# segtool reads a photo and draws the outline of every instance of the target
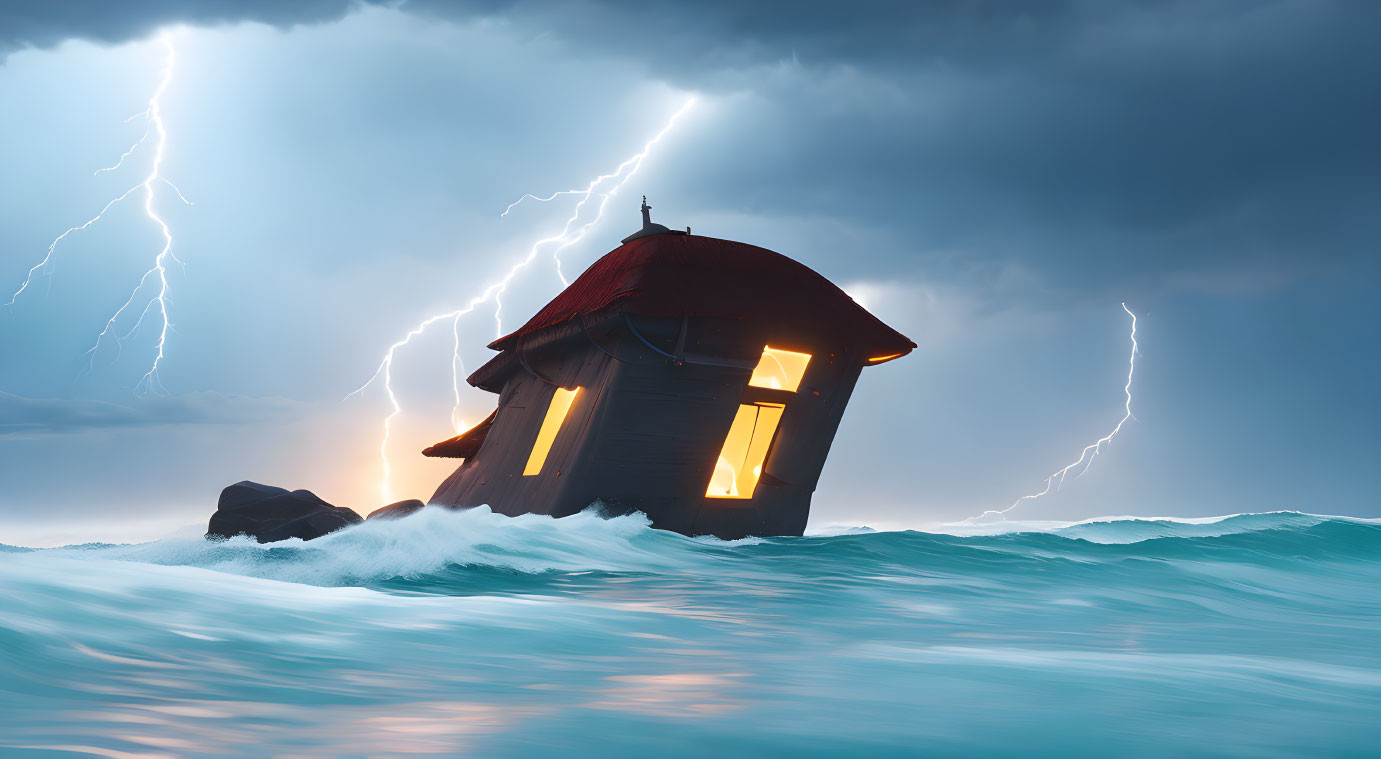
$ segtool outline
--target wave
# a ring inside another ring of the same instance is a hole
[[[1214,537],[1238,533],[1283,529],[1307,528],[1330,521],[1365,521],[1316,515],[1293,511],[1275,511],[1202,518],[1190,518],[1107,517],[1082,521],[1055,530],[1058,534],[1104,543],[1127,543],[1163,537]]]
[[[1381,522],[1283,511],[1198,519],[1115,517],[1072,523],[1016,523],[978,535],[843,528],[802,538],[759,538],[734,541],[687,537],[653,529],[641,514],[608,518],[589,511],[558,520],[536,514],[510,518],[479,508],[466,511],[427,509],[403,520],[372,520],[306,543],[296,539],[262,545],[244,536],[221,541],[178,537],[136,545],[86,544],[44,550],[0,545],[0,552],[80,560],[108,560],[166,566],[196,567],[231,574],[323,586],[346,586],[453,574],[456,569],[525,574],[589,572],[679,574],[724,572],[737,563],[775,558],[786,572],[828,572],[857,561],[861,567],[889,562],[946,570],[967,566],[982,574],[984,558],[991,564],[1001,554],[1007,561],[1064,559],[1101,562],[1129,559],[1168,559],[1259,564],[1298,560],[1343,560],[1381,555]]]
[[[559,520],[532,514],[509,519],[483,508],[464,511],[428,509],[401,520],[371,520],[308,542],[296,538],[263,545],[244,535],[223,541],[194,538],[168,539],[133,545],[91,544],[40,550],[45,555],[75,559],[116,560],[167,566],[191,566],[234,574],[318,585],[352,585],[379,579],[425,575],[452,566],[481,566],[528,573],[555,571],[659,571],[673,569],[678,562],[674,545],[687,539],[650,528],[647,518],[637,515],[605,519],[590,511]]]
[[[1006,524],[982,534],[837,528],[821,535],[726,542],[653,530],[643,516],[502,517],[483,508],[459,513],[436,508],[401,520],[366,522],[317,540],[268,543],[177,538],[130,545],[89,544],[52,549],[0,547],[0,752],[17,747],[98,747],[106,755],[147,755],[155,752],[253,754],[607,755],[686,755],[911,755],[919,736],[936,755],[1088,754],[1088,745],[1172,755],[1366,755],[1373,747],[1381,677],[1374,650],[1381,620],[1375,588],[1381,579],[1381,523],[1282,511],[1208,519],[1106,518],[1076,523]]]

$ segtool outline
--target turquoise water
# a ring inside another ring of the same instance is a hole
[[[1128,518],[1062,526],[984,528],[985,535],[855,531],[841,535],[723,542],[654,531],[640,517],[509,518],[436,510],[400,521],[367,523],[310,543],[182,540],[0,551],[0,742],[5,756],[388,755],[564,756],[1378,756],[1381,746],[1381,523],[1280,512],[1187,522]]]

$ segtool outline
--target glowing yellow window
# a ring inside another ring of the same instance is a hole
[[[749,381],[748,386],[796,392],[811,359],[811,354],[801,353],[772,348],[769,346],[764,348],[762,356]]]
[[[580,389],[578,388],[568,390],[563,388],[556,389],[523,472],[524,476],[536,475],[540,473],[556,437]]]
[[[761,474],[767,452],[784,410],[784,404],[768,403],[740,404],[715,467],[706,495],[713,498],[752,498]]]

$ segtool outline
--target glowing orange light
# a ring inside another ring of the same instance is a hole
[[[812,356],[808,354],[777,349],[765,345],[762,356],[749,381],[748,386],[784,390],[793,392],[797,390]]]
[[[770,403],[740,404],[725,441],[706,492],[708,498],[752,498],[761,475],[766,455],[785,408],[784,404]]]
[[[560,387],[556,389],[523,472],[524,476],[536,475],[540,473],[554,440],[580,389],[580,387],[569,390]]]
[[[869,358],[868,363],[878,363],[888,361],[906,355],[903,353],[896,353],[887,355]]]

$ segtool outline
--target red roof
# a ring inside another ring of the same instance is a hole
[[[833,283],[803,264],[764,248],[721,239],[681,234],[654,234],[629,241],[602,257],[518,330],[490,344],[496,351],[512,348],[519,337],[619,303],[620,310],[651,317],[709,316],[759,320],[789,320],[816,332],[838,334],[870,356],[909,353],[916,345],[861,307]]]

